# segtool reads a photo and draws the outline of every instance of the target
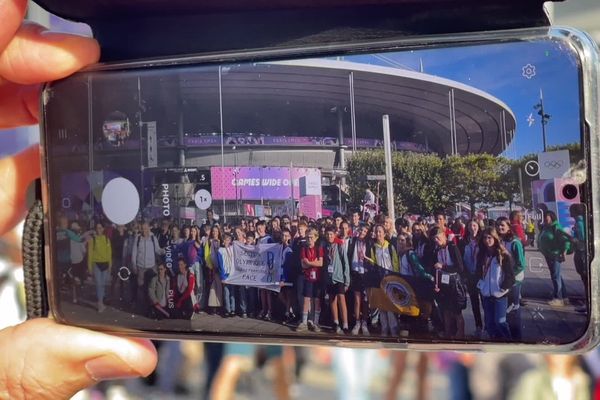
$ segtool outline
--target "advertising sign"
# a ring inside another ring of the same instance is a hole
[[[301,198],[300,185],[300,179],[304,177],[307,182],[312,182],[309,186],[310,193],[321,196],[321,177],[320,170],[315,168],[262,167],[211,167],[212,196],[213,200],[280,200],[297,199]],[[319,181],[319,186],[313,183]]]
[[[539,174],[540,179],[544,179],[563,178],[570,168],[570,159],[568,150],[559,150],[561,151],[543,152],[538,154]]]

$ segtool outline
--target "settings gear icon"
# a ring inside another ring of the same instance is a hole
[[[536,74],[536,67],[533,65],[529,63],[522,67],[522,76],[529,80],[530,79],[532,79]]]

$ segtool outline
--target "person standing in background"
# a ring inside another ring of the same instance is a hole
[[[553,299],[548,302],[552,307],[565,307],[567,299],[566,290],[561,273],[562,264],[565,260],[565,257],[570,248],[570,238],[564,231],[557,219],[556,214],[551,211],[546,211],[544,218],[544,224],[541,232],[538,238],[538,247],[540,251],[545,258],[550,272],[553,288]]]
[[[74,235],[69,235],[70,241],[70,251],[71,265],[69,274],[71,279],[73,303],[78,303],[77,289],[82,288],[87,277],[86,258],[86,248],[89,237],[87,234],[81,235],[81,226],[76,222],[71,223],[71,231]]]
[[[515,283],[509,293],[507,314],[509,314],[509,323],[511,330],[512,339],[520,342],[522,334],[521,312],[520,308],[521,300],[521,290],[525,275],[526,263],[524,248],[521,240],[514,235],[513,227],[507,217],[501,217],[497,219],[497,228],[504,246],[512,257],[515,277]]]
[[[491,340],[511,340],[511,333],[506,318],[508,303],[508,293],[515,283],[513,261],[511,255],[504,247],[495,228],[489,227],[483,231],[477,259],[477,274],[479,278],[478,287],[481,294],[484,311],[485,327]]]
[[[588,311],[588,301],[589,297],[588,276],[587,247],[587,235],[585,217],[584,219],[586,209],[584,204],[579,203],[570,205],[570,216],[575,219],[575,222],[572,229],[573,236],[572,239],[572,244],[574,251],[574,259],[575,267],[583,282],[585,292],[583,304],[576,307],[576,311],[584,313]]]
[[[480,303],[480,294],[477,286],[478,280],[476,271],[477,263],[477,259],[479,248],[479,244],[481,237],[481,230],[478,220],[472,219],[467,226],[467,234],[463,241],[464,248],[463,255],[463,260],[465,269],[466,283],[476,327],[474,334],[476,338],[481,338],[483,331],[483,324]]]
[[[95,278],[97,301],[97,309],[99,313],[105,310],[104,298],[107,280],[107,277],[110,276],[110,270],[112,266],[112,250],[110,241],[104,233],[104,227],[102,223],[98,222],[95,226],[95,233],[91,240],[88,241],[88,271],[93,274]]]
[[[132,249],[132,264],[137,276],[138,291],[137,296],[137,303],[141,310],[147,310],[147,288],[150,280],[156,272],[157,257],[163,254],[155,235],[151,232],[149,223],[145,222],[142,225],[141,233],[137,235],[134,241]]]
[[[511,211],[509,218],[511,230],[514,236],[516,236],[522,243],[523,247],[527,245],[527,236],[526,236],[523,224],[524,218],[522,212],[517,210],[513,210],[515,211]]]
[[[127,236],[126,227],[123,225],[118,225],[116,231],[113,232],[111,239],[112,252],[113,258],[112,265],[115,267],[111,269],[111,275],[110,294],[111,304],[114,306],[123,302],[124,300],[125,287],[126,283],[121,280],[118,275],[123,264],[123,252],[125,243]],[[116,290],[118,285],[118,294]]]

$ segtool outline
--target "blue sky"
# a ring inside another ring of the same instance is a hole
[[[547,127],[547,145],[557,145],[580,141],[579,91],[578,82],[578,71],[576,54],[559,42],[545,40],[533,42],[517,42],[489,45],[482,45],[424,50],[382,53],[389,61],[366,55],[346,56],[344,60],[420,71],[421,62],[425,73],[451,79],[474,87],[489,93],[502,101],[510,107],[516,118],[517,125],[514,143],[507,150],[504,155],[513,158],[543,150],[540,118],[532,107],[539,102],[541,88],[543,92],[545,113],[552,115]],[[536,74],[529,80],[522,75],[522,68],[528,64],[535,66]],[[535,120],[530,128],[528,118],[532,112]]]

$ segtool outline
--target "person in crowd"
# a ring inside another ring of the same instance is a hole
[[[326,269],[327,285],[326,290],[330,297],[330,303],[333,320],[333,329],[336,334],[342,335],[349,329],[348,322],[348,315],[345,295],[350,285],[350,270],[348,265],[347,252],[345,242],[336,235],[336,231],[334,227],[326,227],[326,242],[324,250],[324,266]],[[341,311],[342,326],[340,324],[339,311]]]
[[[438,227],[441,228],[446,236],[447,240],[448,240],[452,241],[456,246],[458,243],[458,238],[452,230],[448,225],[448,223],[446,215],[442,213],[439,213],[435,214],[435,222]]]
[[[166,248],[169,243],[171,237],[170,222],[169,218],[165,217],[161,222],[161,225],[156,236],[159,244],[160,248]]]
[[[369,230],[368,226],[363,224],[358,232],[357,236],[353,237],[348,246],[348,258],[350,265],[350,280],[353,296],[354,294],[354,312],[355,324],[352,330],[352,335],[358,335],[359,331],[366,336],[370,334],[368,327],[369,311],[368,298],[364,278],[366,265],[366,261],[365,257],[370,253],[369,240],[368,241]]]
[[[258,289],[261,305],[261,310],[258,316],[259,319],[264,319],[268,321],[272,320],[272,309],[273,305],[272,300],[272,292],[267,289]],[[273,239],[266,231],[266,224],[264,221],[260,221],[256,224],[257,236],[256,240],[257,244],[266,244],[273,243]],[[279,230],[279,221],[278,218],[276,224]]]
[[[395,228],[394,221],[391,217],[385,217],[383,227],[384,225],[386,241],[387,239],[393,245],[395,245],[395,241],[397,233]]]
[[[158,273],[151,279],[148,290],[148,294],[152,308],[152,313],[150,314],[158,319],[170,318],[174,307],[174,302],[173,295],[171,292],[171,283],[168,271],[164,263],[160,263],[157,268]]]
[[[191,229],[190,225],[184,225],[181,229],[181,239],[182,237],[183,241],[187,241],[190,236],[190,233]]]
[[[222,308],[223,298],[223,293],[220,275],[218,272],[218,258],[219,250],[222,243],[220,227],[216,225],[211,228],[209,238],[204,245],[204,260],[206,268],[206,271],[208,294],[207,304],[212,314],[218,314]]]
[[[73,303],[78,303],[77,291],[83,289],[83,285],[87,277],[86,258],[86,249],[87,243],[90,238],[88,235],[82,235],[82,230],[78,222],[75,221],[71,223],[70,229],[73,235],[69,235],[70,245],[70,257],[71,263],[70,272],[72,291],[72,297]]]
[[[301,263],[305,277],[303,291],[304,300],[303,302],[302,321],[297,328],[297,332],[306,332],[309,328],[316,332],[320,332],[319,319],[321,311],[321,294],[322,290],[321,283],[321,272],[323,265],[324,254],[322,246],[317,246],[318,232],[314,229],[309,229],[307,236],[307,246],[301,248],[301,256],[300,254]],[[307,319],[311,310],[311,302],[314,302],[314,316],[313,320]]]
[[[245,239],[246,233],[245,229],[243,225],[239,225],[235,227],[234,232],[234,238],[233,236],[234,241],[236,241],[242,243],[242,244],[245,243]]]
[[[98,221],[95,225],[95,234],[88,242],[88,270],[95,278],[97,305],[98,312],[102,312],[106,309],[104,302],[105,291],[107,282],[107,278],[110,274],[110,270],[112,266],[112,250],[110,241],[104,233],[104,225]]]
[[[292,222],[289,216],[285,214],[281,217],[281,228],[290,230],[290,234],[291,232],[292,226]]]
[[[514,210],[510,212],[509,218],[509,222],[512,234],[516,237],[521,241],[523,247],[527,246],[527,238],[524,227],[524,217],[521,211],[517,210]]]
[[[297,317],[294,312],[295,293],[293,287],[294,283],[297,279],[296,274],[296,269],[294,265],[294,258],[291,243],[291,233],[289,229],[284,227],[282,230],[282,238],[281,242],[282,246],[282,272],[281,287],[279,295],[279,298],[284,306],[284,324],[289,324],[296,320]]]
[[[402,217],[396,219],[395,224],[395,229],[397,233],[398,234],[402,233],[408,236],[411,241],[412,239],[412,229],[411,222],[409,219]]]
[[[447,228],[443,228],[438,225],[431,229],[429,236],[433,239],[434,244],[433,253],[431,257],[435,274],[435,291],[437,295],[437,301],[444,320],[444,334],[446,338],[451,338],[460,339],[464,338],[464,319],[461,311],[466,307],[466,291],[463,285],[461,275],[464,270],[463,262],[458,248],[454,241],[448,238],[446,234]],[[438,223],[445,221],[445,218],[437,218]]]
[[[463,249],[463,262],[465,270],[465,279],[475,323],[475,337],[480,339],[483,332],[483,325],[480,302],[480,294],[477,286],[479,279],[477,275],[477,259],[481,237],[481,227],[479,223],[475,218],[468,222],[466,235],[462,243]]]
[[[204,246],[209,239],[212,226],[214,225],[206,223],[200,226],[199,231],[199,237],[202,245]]]
[[[147,288],[150,280],[156,271],[157,258],[165,252],[160,247],[157,238],[150,230],[150,226],[148,222],[143,222],[142,225],[141,233],[137,235],[134,241],[132,249],[132,265],[137,276],[137,283],[138,287],[137,291],[138,305],[141,310],[147,310],[146,300],[147,296]]]
[[[140,231],[140,224],[134,221],[135,222],[130,223],[127,230],[127,235],[124,242],[122,256],[124,270],[118,272],[120,279],[123,278],[129,283],[127,286],[128,294],[126,299],[130,306],[130,311],[134,311],[136,308],[137,292],[137,279],[136,270],[132,263],[133,246]]]
[[[361,220],[360,212],[356,210],[355,209],[352,213],[351,218],[351,225],[352,235],[353,237],[357,236],[360,229],[362,225]]]
[[[276,216],[272,218],[270,222],[271,224],[271,234],[273,234],[281,230],[281,221],[279,217],[277,216]]]
[[[190,320],[194,312],[196,300],[196,296],[194,296],[195,276],[190,270],[188,265],[184,259],[178,259],[178,273],[175,279],[176,279],[175,305],[178,318]]]
[[[366,204],[374,204],[376,200],[376,198],[374,194],[370,189],[371,188],[366,188],[365,191],[365,195],[363,199],[363,202]]]
[[[576,309],[577,312],[588,312],[588,307],[587,306],[589,297],[588,276],[587,253],[587,236],[585,216],[586,212],[585,204],[580,203],[570,205],[570,215],[575,221],[572,230],[572,245],[574,252],[574,262],[577,273],[580,275],[584,286],[585,294],[583,304],[579,305]]]
[[[415,292],[420,310],[420,315],[415,318],[404,316],[400,318],[407,323],[409,332],[414,331],[422,333],[427,331],[427,321],[432,309],[433,295],[433,287],[434,277],[430,274],[426,272],[420,261],[418,256],[412,247],[412,242],[406,233],[399,233],[396,239],[396,250],[399,260],[399,272],[401,276],[413,278],[413,289]]]
[[[451,229],[456,239],[455,243],[458,244],[460,243],[460,240],[466,236],[466,227],[461,218],[460,217],[455,219],[451,226]]]
[[[558,221],[555,213],[551,211],[546,211],[542,230],[538,238],[538,248],[544,257],[549,268],[553,287],[553,298],[548,303],[554,307],[562,307],[566,305],[567,298],[565,285],[561,273],[562,264],[565,260],[565,256],[570,249],[570,238]]]
[[[340,225],[339,234],[339,238],[343,240],[345,249],[345,251],[347,251],[349,242],[352,237],[352,232],[349,221],[343,220]]]
[[[117,299],[120,304],[125,300],[125,294],[126,282],[122,281],[119,277],[120,268],[123,266],[123,251],[127,235],[126,227],[123,225],[117,225],[116,229],[113,233],[111,239],[111,243],[113,260],[112,263],[115,267],[111,269],[110,298],[115,300],[115,306]]]
[[[535,242],[535,224],[533,220],[533,218],[528,218],[526,223],[526,227],[527,245],[530,246],[534,246]]]
[[[214,214],[213,210],[210,207],[207,211],[206,215],[207,215],[206,219],[206,223],[208,226],[212,226],[213,224],[217,223],[217,219]]]
[[[370,252],[370,256],[366,259],[375,267],[382,268],[382,275],[389,271],[399,272],[399,263],[398,256],[395,249],[386,238],[386,232],[383,225],[377,223],[373,229],[375,235],[375,239]],[[385,311],[381,310],[379,314],[381,325],[381,336],[386,337],[391,335],[395,337],[399,335],[397,314],[391,311]]]
[[[508,295],[515,282],[513,260],[510,253],[506,250],[496,229],[488,226],[482,233],[480,245],[477,257],[477,274],[479,278],[478,287],[481,295],[484,310],[485,328],[491,340],[511,340],[511,334],[506,317],[508,302]]]
[[[218,262],[221,278],[225,281],[233,271],[234,267],[234,252],[232,242],[233,242],[231,234],[227,233],[223,235],[223,247],[218,248],[219,264]],[[236,315],[236,286],[223,282],[223,287],[224,303],[225,307],[224,316],[232,317]]]
[[[55,244],[57,259],[57,265],[62,281],[66,283],[68,279],[68,270],[71,264],[70,253],[70,245],[71,241],[70,236],[73,236],[73,232],[69,228],[69,219],[64,215],[60,215],[58,219],[58,226],[55,235]]]
[[[432,245],[427,234],[427,228],[424,224],[420,223],[416,223],[411,226],[412,240],[412,246],[414,250],[417,254],[422,265],[426,268],[432,264],[428,258],[432,252]],[[429,273],[431,273],[434,271],[430,270]]]
[[[521,290],[525,275],[526,264],[525,253],[522,240],[515,236],[512,230],[514,226],[508,218],[504,217],[499,217],[496,222],[498,234],[499,234],[504,246],[510,254],[513,262],[515,282],[509,293],[507,314],[511,314],[509,319],[509,323],[511,330],[512,339],[520,341],[522,332],[521,319]]]
[[[304,298],[303,291],[305,279],[301,261],[301,249],[307,246],[307,235],[306,235],[308,227],[305,221],[301,220],[298,224],[298,230],[296,235],[292,241],[291,248],[292,246],[292,259],[291,261],[296,279],[294,283],[294,291],[296,298],[296,308],[295,312],[299,319],[302,317]],[[300,320],[295,322],[301,322]]]
[[[204,283],[205,272],[202,266],[204,262],[203,248],[200,236],[200,230],[197,225],[192,225],[189,229],[189,235],[184,242],[179,245],[175,250],[174,253],[181,254],[186,264],[190,269],[195,278],[194,293],[195,299],[194,303],[195,311],[199,312],[204,309],[202,305],[206,296],[206,287]]]
[[[240,307],[242,311],[242,317],[247,318],[248,316],[252,317],[256,316],[257,305],[258,295],[258,291],[256,287],[248,286],[240,286]],[[245,237],[247,246],[256,246],[256,233],[253,231],[248,231]]]
[[[176,225],[173,225],[171,228],[170,235],[170,239],[168,243],[169,245],[174,246],[178,246],[184,242],[185,241],[184,237],[182,237],[180,228]]]

